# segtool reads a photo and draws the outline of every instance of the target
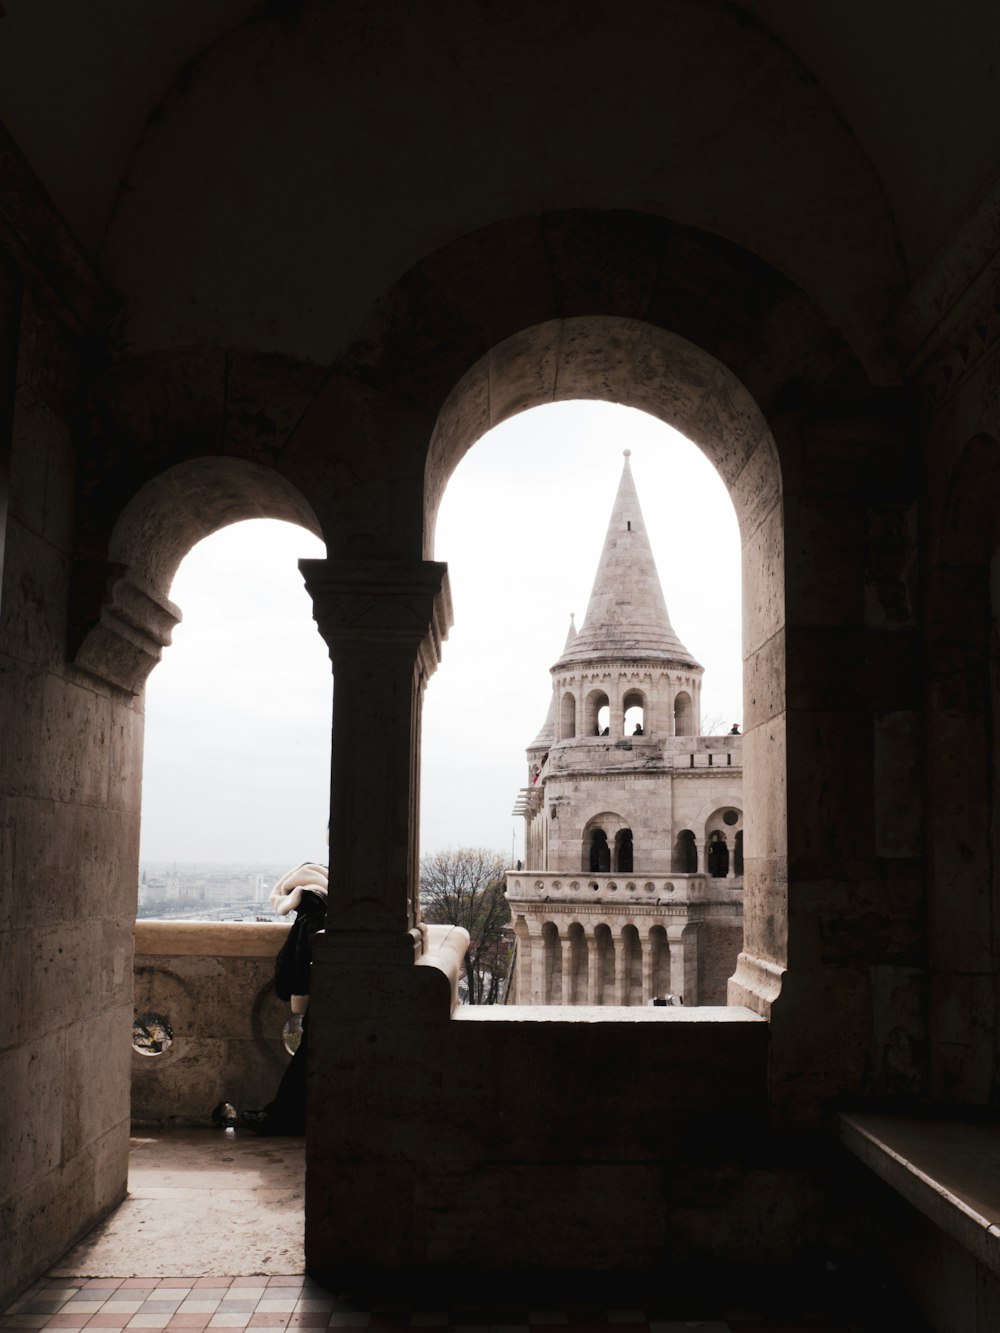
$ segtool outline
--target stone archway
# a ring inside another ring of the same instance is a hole
[[[241,458],[201,457],[175,465],[145,483],[123,507],[109,539],[104,583],[99,601],[93,588],[78,597],[71,614],[75,627],[73,661],[81,669],[130,694],[139,694],[180,618],[180,610],[169,600],[168,592],[180,561],[198,541],[223,527],[250,518],[269,517],[291,521],[320,536],[320,525],[306,500],[290,482],[274,470]]]
[[[746,709],[744,750],[748,797],[746,819],[752,835],[745,862],[748,927],[737,972],[730,986],[730,999],[767,1014],[787,958],[784,931],[757,932],[754,922],[786,921],[784,862],[786,856],[784,679],[782,660],[772,651],[784,628],[784,537],[781,472],[775,443],[761,411],[739,379],[715,357],[681,337],[637,320],[592,316],[552,321],[530,328],[499,344],[467,371],[444,403],[429,447],[426,471],[425,558],[431,558],[436,513],[448,478],[462,456],[482,434],[508,416],[543,403],[573,399],[602,399],[637,407],[675,427],[703,449],[729,487],[741,530],[744,601],[744,675],[767,673],[771,680],[772,710],[765,716]]]

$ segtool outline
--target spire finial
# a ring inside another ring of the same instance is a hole
[[[623,450],[623,457],[627,460],[631,455],[631,450],[627,448]]]

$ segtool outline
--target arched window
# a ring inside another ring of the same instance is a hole
[[[678,834],[674,850],[674,873],[698,873],[698,856],[696,840],[693,831],[689,829],[683,829]]]
[[[542,939],[544,959],[544,1003],[549,1004],[561,1004],[563,999],[562,954],[558,928],[553,922],[544,922],[542,929]]]
[[[603,1005],[612,1005],[616,1003],[615,990],[615,953],[614,942],[610,928],[602,922],[596,926],[594,931],[597,973],[597,993],[595,997],[596,1003]]]
[[[685,691],[681,691],[675,696],[674,711],[674,734],[678,736],[690,735],[694,734],[694,728],[693,707],[690,695]]]
[[[588,951],[583,926],[578,922],[574,922],[568,927],[569,951],[569,976],[563,979],[563,992],[564,1002],[574,1004],[586,1003],[588,999]]]
[[[589,847],[589,860],[586,868],[591,872],[604,873],[610,872],[611,866],[611,858],[607,835],[603,829],[597,828],[591,832]]]
[[[647,730],[645,716],[645,698],[641,691],[631,689],[625,696],[623,701],[624,721],[623,735],[628,736],[645,734]]]
[[[742,877],[744,873],[743,852],[743,831],[741,830],[736,833],[734,843],[734,875],[738,877]]]
[[[651,985],[653,997],[667,995],[671,989],[669,945],[665,929],[661,926],[654,926],[649,930],[648,944],[651,954]]]
[[[614,868],[617,873],[633,873],[633,837],[630,829],[622,829],[615,836],[615,847]]]
[[[710,834],[707,849],[708,874],[714,878],[726,878],[729,870],[729,851],[725,834],[720,830],[715,830]]]
[[[562,696],[560,708],[560,740],[572,739],[576,734],[576,700],[572,692],[567,691]]]
[[[626,924],[621,931],[621,961],[622,977],[621,1000],[624,1005],[642,1005],[642,946],[637,928],[631,924]]]
[[[610,711],[608,695],[603,691],[594,689],[587,697],[584,733],[588,735],[598,735],[605,734],[609,726]]]

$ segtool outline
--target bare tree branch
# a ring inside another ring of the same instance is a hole
[[[509,929],[510,913],[504,893],[505,858],[502,853],[484,848],[448,848],[421,859],[420,894],[422,917],[430,924],[458,924],[470,932],[470,944],[466,955],[463,999],[469,1003],[496,1003],[502,999],[502,985],[507,972],[511,942]]]

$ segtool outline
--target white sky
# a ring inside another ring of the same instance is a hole
[[[453,845],[483,845],[520,856],[521,822],[509,814],[526,774],[525,750],[545,719],[551,688],[549,669],[562,650],[571,611],[581,626],[627,448],[674,629],[703,666],[702,721],[717,720],[722,731],[742,719],[739,541],[736,519],[724,485],[701,451],[671,429],[640,412],[604,403],[567,403],[542,407],[515,417],[483,437],[456,469],[443,499],[436,534],[436,558],[448,561],[456,621],[424,700],[421,851]],[[294,863],[305,858],[325,861],[332,671],[295,561],[326,553],[314,536],[287,524],[257,520],[227,528],[199,544],[182,563],[170,594],[185,616],[147,687],[142,860]]]

